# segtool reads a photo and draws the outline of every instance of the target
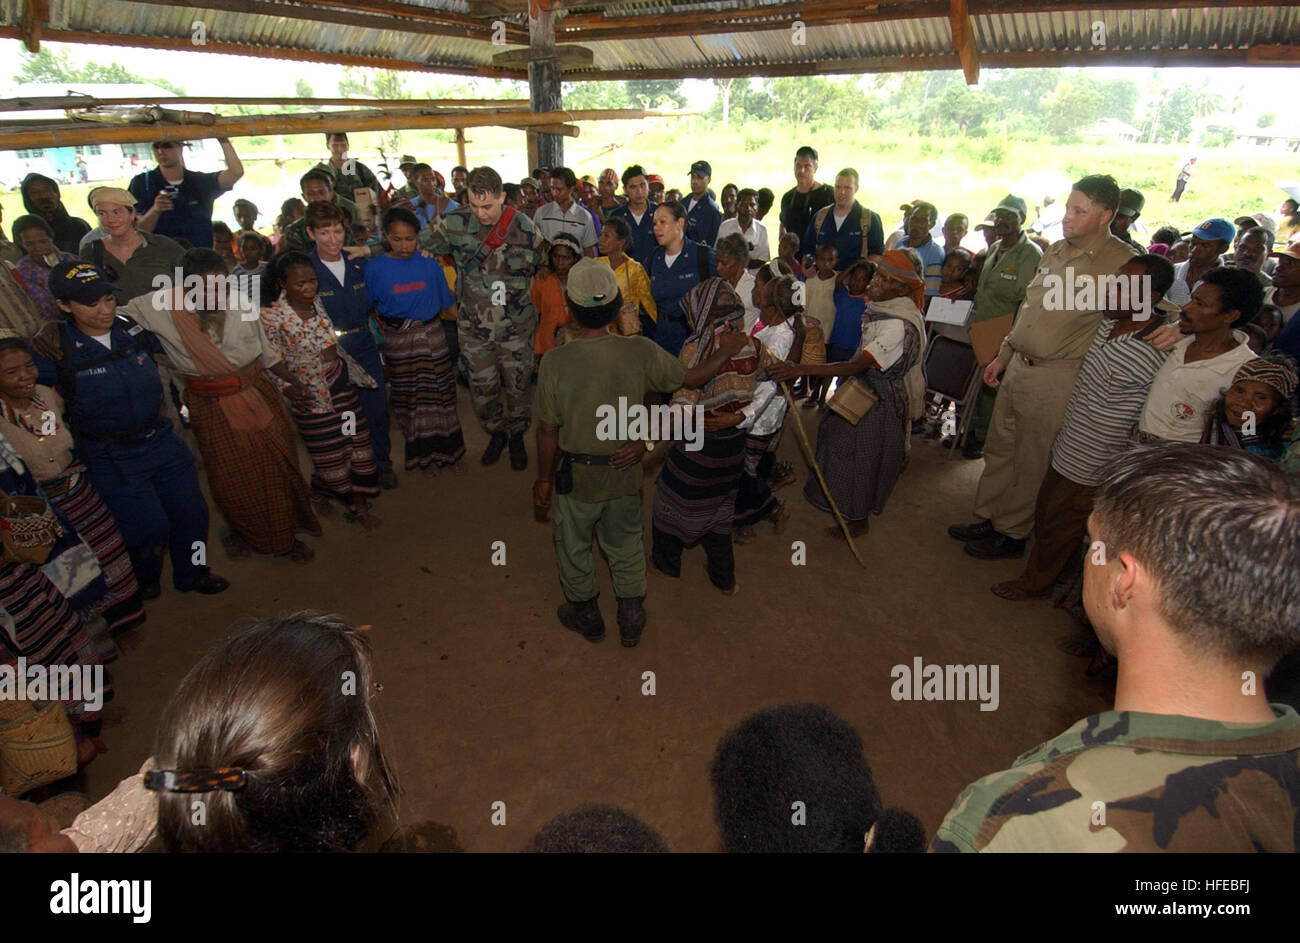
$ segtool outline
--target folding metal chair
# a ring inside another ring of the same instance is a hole
[[[945,404],[954,403],[956,412],[956,425],[952,432],[956,436],[950,456],[955,455],[964,445],[970,429],[974,404],[979,393],[981,372],[971,345],[957,341],[942,335],[936,335],[931,338],[927,349],[924,366],[927,405],[936,396],[940,397],[939,410],[941,417],[946,411]]]

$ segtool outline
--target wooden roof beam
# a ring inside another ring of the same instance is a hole
[[[355,8],[344,9],[294,2],[272,2],[268,0],[197,0],[197,9],[328,23],[388,32],[393,31],[453,38],[464,38],[490,41],[492,37],[491,23],[480,21],[457,23],[410,17],[404,12],[398,15],[359,11]],[[178,0],[126,0],[133,3],[175,8]],[[513,40],[526,42],[526,33],[515,27]],[[401,4],[388,4],[405,10],[420,9]]]
[[[46,30],[41,35],[48,41],[120,47],[130,47],[224,54],[398,70],[428,72],[520,80],[527,80],[527,70],[503,69],[486,66],[464,66],[371,56],[366,56],[280,46],[265,46],[221,41],[209,38],[204,45],[194,46],[188,33],[185,37],[156,37],[74,30]],[[0,26],[0,38],[22,39],[19,27]]]
[[[23,7],[21,22],[21,37],[27,51],[34,54],[39,53],[43,26],[47,22],[49,17],[47,0],[25,0]]]
[[[66,95],[58,96],[0,99],[0,113],[140,105],[174,106],[182,104],[220,106],[293,106],[403,109],[471,108],[488,107],[502,111],[529,111],[529,102],[525,99],[383,99],[335,98],[245,97],[147,96],[132,98],[98,98],[87,96]]]
[[[973,25],[968,11],[967,0],[951,0],[950,9],[950,18],[954,47],[961,62],[966,83],[971,86],[978,84],[980,68],[979,55],[975,45]]]

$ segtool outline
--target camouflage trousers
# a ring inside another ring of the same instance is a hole
[[[533,350],[536,318],[522,324],[505,318],[473,319],[462,315],[458,321],[458,336],[460,347],[460,363],[467,376],[473,408],[484,428],[491,434],[521,435],[528,430],[531,417],[531,382],[534,365]]]

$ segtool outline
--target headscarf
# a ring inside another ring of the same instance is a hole
[[[718,339],[711,313],[719,295],[725,292],[735,297],[738,303],[737,311],[728,320],[743,320],[744,307],[734,289],[724,279],[713,277],[690,289],[680,304],[693,333],[686,341],[679,356],[689,370],[708,359],[716,352]],[[697,390],[680,389],[674,397],[674,402],[698,405],[709,411],[734,403],[747,403],[752,400],[757,379],[758,359],[752,346],[743,349],[734,357],[703,387]]]
[[[1294,363],[1287,358],[1275,356],[1261,357],[1247,362],[1241,366],[1234,377],[1234,382],[1245,381],[1252,381],[1265,384],[1279,393],[1283,402],[1289,401],[1297,388],[1297,375]]]
[[[619,179],[616,171],[612,168],[607,168],[602,170],[598,178],[600,183],[610,182],[617,185]]]
[[[925,279],[917,273],[907,253],[901,250],[893,249],[885,252],[876,264],[878,270],[911,288],[909,296],[918,310],[923,310],[925,294]]]

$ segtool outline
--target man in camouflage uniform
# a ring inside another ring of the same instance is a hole
[[[501,177],[491,167],[478,167],[467,178],[468,204],[444,215],[420,233],[421,246],[435,255],[451,255],[457,269],[458,333],[462,366],[468,376],[472,401],[478,417],[492,437],[481,459],[484,466],[495,463],[508,442],[512,469],[523,470],[528,466],[524,437],[531,420],[530,387],[534,363],[533,346],[538,317],[530,296],[531,280],[540,261],[539,242],[532,220],[506,205]]]
[[[959,795],[932,843],[932,851],[1297,852],[1295,821],[1300,810],[1300,716],[1288,705],[1267,703],[1263,682],[1282,656],[1300,643],[1300,487],[1269,462],[1243,450],[1180,443],[1127,452],[1110,462],[1087,526],[1092,542],[1083,590],[1085,607],[1103,645],[1119,659],[1115,709],[1084,719],[1059,736],[1020,757],[1010,770],[983,777]]]

